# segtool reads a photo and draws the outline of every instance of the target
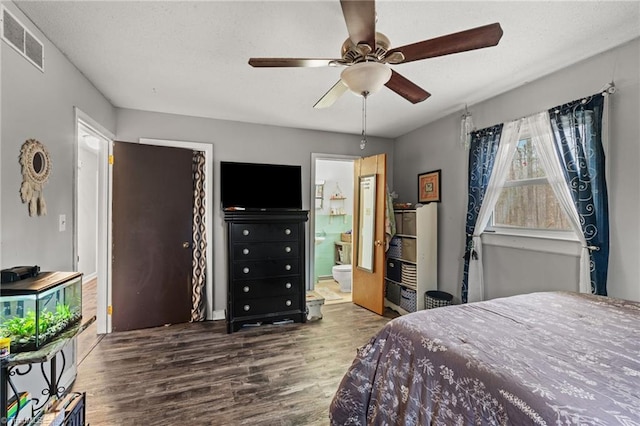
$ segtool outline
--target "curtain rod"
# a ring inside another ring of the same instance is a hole
[[[597,92],[591,95],[573,100],[556,106],[557,109],[565,105],[570,104],[574,102],[580,102],[585,103],[595,96],[599,95],[603,96],[607,96],[616,93],[617,90],[614,81],[607,83]],[[475,130],[470,133],[475,133],[485,131],[497,125],[506,123],[512,121],[516,121],[524,119],[537,114],[544,111],[537,112],[526,116],[522,116],[516,119],[503,122],[503,123],[494,124],[481,129]],[[545,110],[546,111],[552,108]],[[465,110],[466,112],[466,105]]]

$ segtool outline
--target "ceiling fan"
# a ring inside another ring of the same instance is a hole
[[[430,96],[428,92],[390,68],[388,64],[394,65],[488,47],[497,45],[503,33],[499,23],[495,23],[390,49],[390,40],[383,34],[376,31],[376,21],[375,0],[340,0],[341,5],[349,36],[343,44],[341,58],[337,59],[309,58],[250,58],[249,64],[254,67],[307,67],[346,66],[339,81],[320,98],[313,108],[322,108],[330,106],[345,92],[349,89],[356,93],[365,97],[383,85],[414,104],[425,100]]]

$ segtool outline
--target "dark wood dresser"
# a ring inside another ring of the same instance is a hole
[[[305,265],[305,224],[308,219],[308,211],[296,210],[294,211],[225,211],[224,218],[227,224],[228,260],[228,300],[226,316],[227,322],[227,332],[231,333],[245,327],[292,322],[306,322]]]

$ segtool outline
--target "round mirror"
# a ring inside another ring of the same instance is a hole
[[[40,174],[42,172],[44,163],[44,157],[42,153],[40,152],[36,152],[33,158],[33,168],[36,174]]]

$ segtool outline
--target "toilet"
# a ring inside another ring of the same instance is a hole
[[[351,292],[351,283],[352,279],[351,275],[352,269],[352,265],[348,264],[342,264],[333,266],[332,271],[332,275],[335,281],[337,281],[340,285],[340,292]]]

